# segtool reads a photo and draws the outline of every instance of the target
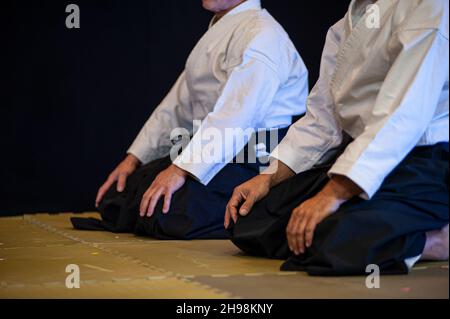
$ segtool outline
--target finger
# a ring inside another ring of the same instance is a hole
[[[224,225],[225,229],[228,229],[230,222],[230,213],[229,209],[230,211],[229,205],[227,205],[226,208],[224,220]]]
[[[243,199],[241,194],[239,193],[241,192],[235,192],[230,200],[229,204],[229,212],[231,217],[235,223],[237,222],[238,214],[238,208]]]
[[[140,216],[143,217],[145,216],[149,203],[150,200],[153,193],[153,189],[151,188],[149,188],[142,198],[140,206]]]
[[[169,212],[171,203],[172,195],[171,191],[166,191],[164,199],[163,212],[163,213],[167,214]]]
[[[295,251],[294,250],[294,246],[292,240],[292,226],[294,222],[294,215],[292,215],[289,221],[288,225],[286,229],[286,234],[287,238],[288,246],[291,252]]]
[[[246,216],[250,212],[253,207],[255,203],[255,200],[253,196],[248,196],[245,201],[242,205],[239,211],[239,214],[242,216]]]
[[[150,217],[154,214],[154,211],[157,204],[162,195],[163,191],[161,190],[156,190],[151,197],[147,212],[147,216]]]
[[[126,174],[120,174],[118,178],[117,188],[117,192],[123,192],[125,188],[126,184],[127,176]]]
[[[306,232],[305,237],[306,247],[309,248],[311,247],[313,241],[315,229],[316,229],[317,223],[316,219],[311,219],[308,223],[306,227]]]
[[[308,222],[308,217],[306,216],[302,218],[298,225],[297,233],[296,238],[298,250],[296,253],[298,256],[301,252],[302,255],[305,251],[305,232],[306,226]]]
[[[96,207],[98,207],[105,194],[109,189],[114,182],[115,181],[111,178],[108,178],[106,182],[99,188],[96,198]]]
[[[297,211],[298,210],[294,210],[291,216],[287,229],[287,233],[288,243],[289,247],[292,252],[297,253],[298,249],[296,240],[295,236],[295,232],[299,221],[299,217]]]
[[[237,207],[233,206],[231,206],[230,209],[230,215],[234,223],[237,223],[238,216],[238,212]]]
[[[102,187],[104,186],[100,187],[97,193],[95,203],[95,207],[98,208],[101,201],[102,200],[105,193],[104,187]]]

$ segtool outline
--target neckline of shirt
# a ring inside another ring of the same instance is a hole
[[[246,0],[226,14],[218,21],[214,24],[215,16],[211,19],[209,26],[209,28],[210,28],[218,23],[226,17],[228,17],[240,13],[251,10],[261,10],[262,8],[261,4],[261,0]]]

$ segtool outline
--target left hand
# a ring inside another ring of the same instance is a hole
[[[286,232],[290,250],[296,255],[303,254],[312,244],[315,230],[318,224],[330,215],[336,212],[343,203],[355,196],[361,194],[362,190],[350,180],[342,176],[334,176],[331,180],[317,195],[303,203],[293,210]]]
[[[155,208],[160,198],[164,196],[163,213],[168,213],[171,203],[172,195],[185,184],[188,174],[187,172],[172,164],[165,170],[160,173],[156,178],[143,196],[140,207],[140,216],[143,217],[146,215],[150,218],[154,213]]]

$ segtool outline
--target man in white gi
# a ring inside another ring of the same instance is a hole
[[[292,117],[305,113],[308,90],[308,73],[303,61],[285,31],[266,10],[262,9],[260,0],[203,0],[204,8],[215,13],[209,29],[193,50],[187,61],[185,70],[167,96],[152,114],[128,151],[128,156],[112,173],[98,192],[96,203],[102,213],[103,221],[73,219],[74,226],[83,229],[106,229],[119,232],[132,232],[164,239],[223,238],[228,236],[223,225],[223,212],[234,188],[260,172],[258,163],[230,163],[247,144],[249,137],[237,131],[231,138],[215,142],[223,152],[216,152],[206,161],[201,157],[211,142],[210,138],[203,136],[212,130],[224,137],[229,129],[236,129],[269,132],[279,129],[280,141],[292,123]],[[173,146],[174,130],[181,128],[194,137],[178,157],[168,158]],[[199,129],[194,131],[193,120],[201,121]],[[265,144],[270,148],[277,146]]]
[[[225,226],[231,230],[233,242],[244,251],[261,256],[288,259],[282,266],[282,270],[304,270],[313,275],[344,275],[363,274],[368,264],[377,264],[384,273],[406,273],[418,259],[448,260],[449,182],[448,143],[449,137],[449,42],[449,4],[447,0],[353,0],[346,16],[329,30],[322,58],[320,78],[309,96],[306,116],[292,126],[286,137],[272,154],[273,162],[266,172],[236,188],[226,210]]]

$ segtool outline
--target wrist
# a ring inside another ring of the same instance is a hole
[[[189,175],[188,172],[180,168],[174,164],[171,164],[172,171],[173,170],[174,170],[176,174],[180,176],[185,178]]]
[[[272,182],[273,174],[269,174],[264,172],[258,176],[259,180],[259,182],[267,188],[272,188]]]
[[[349,198],[338,194],[334,191],[329,189],[330,188],[325,187],[318,195],[325,201],[329,203],[333,206],[339,207],[347,201],[349,200]]]
[[[335,175],[331,179],[322,191],[323,195],[342,203],[349,200],[358,195],[362,193],[362,190],[352,181],[345,176]]]
[[[140,160],[134,155],[130,153],[129,153],[126,158],[125,160],[132,165],[136,167],[140,166],[142,164]]]
[[[262,175],[266,175],[269,184],[269,188],[272,188],[276,186],[295,175],[294,171],[293,171],[286,165],[282,162],[278,160],[276,160],[271,162],[270,166],[264,171]]]

